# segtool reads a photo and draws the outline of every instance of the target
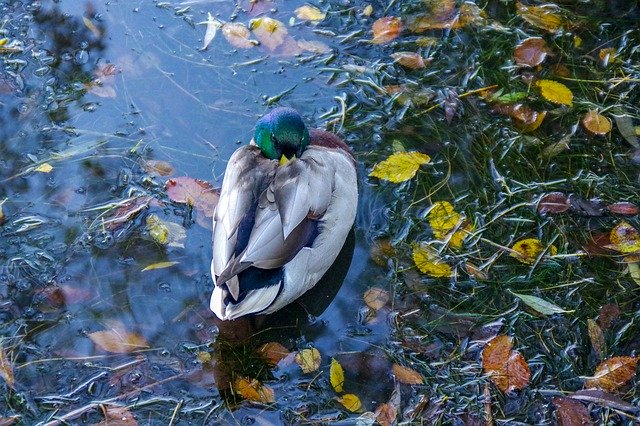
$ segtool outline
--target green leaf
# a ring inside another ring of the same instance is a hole
[[[568,313],[574,311],[568,311],[556,305],[541,298],[535,296],[520,294],[514,292],[510,292],[515,296],[522,300],[526,305],[538,312],[544,315],[551,315],[561,313]]]

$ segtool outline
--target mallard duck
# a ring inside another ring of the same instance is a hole
[[[250,314],[270,314],[290,304],[316,284],[336,259],[354,222],[356,213],[358,194],[355,160],[347,144],[334,134],[321,130],[307,129],[300,115],[291,108],[276,108],[258,120],[251,143],[237,149],[230,158],[226,169],[218,203],[213,218],[213,255],[211,271],[215,286],[211,297],[210,308],[221,320],[230,320]]]

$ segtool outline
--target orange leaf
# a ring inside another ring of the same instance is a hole
[[[393,374],[395,375],[397,380],[401,383],[412,385],[418,385],[424,383],[422,376],[416,371],[410,368],[402,366],[398,364],[393,364],[392,369]]]
[[[609,133],[612,129],[612,125],[611,120],[598,113],[596,110],[590,110],[585,114],[583,118],[582,123],[587,130],[591,133],[595,135],[605,135]]]
[[[458,22],[460,16],[460,12],[455,6],[455,0],[425,0],[428,11],[425,15],[418,17],[412,21],[410,27],[413,32],[423,32],[427,30],[440,29],[455,28],[459,27]],[[470,9],[466,9],[465,20],[465,24],[472,20],[474,12]]]
[[[482,356],[482,360],[483,370],[489,375],[491,379],[502,392],[508,392],[514,389],[522,389],[528,385],[530,377],[530,371],[527,363],[523,356],[517,351],[512,351],[512,337],[505,335],[498,335],[488,342],[483,351]]]
[[[380,425],[385,426],[389,426],[394,425],[397,417],[397,407],[391,404],[385,403],[381,403],[377,408],[375,412],[376,416],[376,420]]]
[[[98,346],[105,351],[115,353],[128,353],[140,349],[147,348],[149,347],[147,341],[141,335],[120,330],[107,330],[90,333],[87,336]]]
[[[275,366],[279,362],[290,354],[286,347],[276,342],[268,342],[260,347],[258,351],[259,355],[264,359],[271,365]]]
[[[603,362],[597,367],[593,377],[585,381],[586,388],[599,388],[611,392],[618,390],[622,386],[629,381],[635,376],[637,363],[639,358],[635,357],[620,356],[618,357],[613,357]]]
[[[522,66],[535,67],[542,63],[550,52],[544,39],[537,37],[530,37],[518,44],[515,49],[514,54],[514,58],[517,64]]]
[[[385,44],[397,38],[402,31],[403,27],[401,19],[397,17],[387,16],[389,17],[383,17],[375,21],[372,26],[373,36],[372,43],[377,44]]]
[[[275,402],[274,391],[266,385],[264,385],[257,380],[246,377],[238,377],[234,382],[234,389],[237,394],[248,400],[264,403],[268,403]]]
[[[421,69],[426,67],[426,63],[420,54],[413,52],[396,52],[391,54],[392,58],[398,63],[403,66],[412,69]]]

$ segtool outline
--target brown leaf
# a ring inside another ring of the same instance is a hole
[[[472,263],[468,262],[465,262],[464,265],[465,270],[469,276],[470,276],[480,281],[488,280],[489,279],[489,275],[488,271],[482,270]]]
[[[385,403],[381,403],[377,408],[375,412],[376,416],[376,420],[380,425],[385,426],[389,426],[394,425],[397,417],[397,407],[391,404]]]
[[[555,397],[552,401],[556,408],[555,415],[558,426],[577,426],[592,425],[593,423],[590,416],[589,411],[585,405],[571,398],[561,397]]]
[[[101,224],[108,230],[113,230],[117,229],[126,223],[130,221],[142,211],[148,207],[152,200],[152,198],[148,196],[140,196],[121,205],[112,212]]]
[[[110,405],[111,406],[101,406],[105,419],[102,421],[93,426],[137,426],[138,422],[126,407]]]
[[[513,119],[514,123],[522,133],[529,133],[535,131],[542,123],[546,116],[546,111],[538,112],[527,106],[520,103],[513,104],[496,104],[492,106],[493,111],[509,116]]]
[[[370,252],[370,256],[373,262],[380,266],[386,266],[389,259],[395,255],[395,250],[388,239],[380,239],[382,240],[377,240],[372,244]]]
[[[601,359],[602,357],[605,344],[604,336],[602,330],[596,322],[592,319],[588,319],[587,326],[588,324],[588,333],[593,348],[598,358]]]
[[[590,236],[589,240],[582,246],[583,250],[591,256],[608,256],[614,254],[615,252],[609,248],[608,248],[611,244],[609,233],[599,233]]]
[[[640,207],[632,203],[628,202],[619,202],[608,205],[607,208],[611,213],[625,215],[630,215],[628,216],[636,215],[640,213]]]
[[[582,122],[583,125],[587,131],[594,135],[605,135],[609,133],[612,129],[612,123],[610,119],[600,114],[595,110],[589,110],[584,116]]]
[[[400,18],[391,16],[387,16],[379,19],[374,22],[372,27],[373,35],[372,43],[377,44],[385,44],[393,40],[399,36],[403,28],[402,22]]]
[[[167,194],[172,201],[180,203],[185,203],[191,205],[195,208],[202,211],[207,217],[212,217],[219,198],[219,191],[215,189],[207,182],[184,176],[169,179],[166,184]]]
[[[278,364],[281,360],[287,357],[290,353],[284,346],[277,342],[268,342],[261,346],[258,351],[259,355],[264,359],[271,365],[274,366]]]
[[[514,53],[514,58],[517,64],[521,66],[536,67],[542,63],[550,52],[545,40],[539,37],[530,37],[516,46]]]
[[[460,12],[456,7],[455,0],[426,0],[427,13],[414,19],[410,24],[411,31],[416,32],[422,32],[435,29],[441,29],[456,28],[460,26],[458,23],[460,16]],[[465,18],[465,24],[474,19],[471,16],[472,11],[468,8]]]
[[[417,385],[425,383],[422,377],[417,371],[410,368],[402,366],[398,364],[393,364],[392,371],[398,381],[401,383],[412,385]]]
[[[0,345],[0,377],[2,377],[7,385],[12,388],[14,388],[15,383],[14,379],[13,366],[3,346]]]
[[[517,13],[519,16],[530,24],[538,28],[551,32],[555,32],[561,29],[563,25],[563,21],[559,13],[559,8],[554,4],[544,4],[540,6],[527,6],[521,3],[516,3]]]
[[[502,392],[508,392],[515,389],[522,389],[528,385],[530,377],[530,371],[527,363],[523,356],[517,351],[512,351],[512,337],[505,335],[499,335],[488,342],[483,351],[482,356],[482,360],[483,370],[489,375],[491,379]]]
[[[140,349],[147,348],[149,347],[147,341],[139,334],[127,332],[123,330],[115,330],[111,330],[99,331],[88,334],[88,337],[98,346],[105,351],[115,353],[128,353]]]
[[[307,373],[315,371],[320,367],[321,361],[321,356],[319,351],[315,348],[311,348],[309,349],[304,349],[300,351],[296,354],[295,359],[296,363],[302,368],[303,373]]]
[[[263,403],[270,403],[275,402],[274,391],[266,385],[264,385],[257,380],[246,377],[240,377],[235,379],[234,384],[234,391],[245,399]]]
[[[610,358],[604,361],[597,367],[593,377],[585,381],[586,388],[597,388],[612,392],[617,390],[635,376],[637,363],[639,358],[635,357],[620,356]]]
[[[21,416],[17,415],[13,416],[7,417],[1,417],[0,415],[0,426],[9,426],[13,425],[17,423],[21,420]]]
[[[389,300],[389,294],[387,291],[377,287],[372,287],[364,293],[363,299],[367,306],[376,311],[384,307]]]
[[[421,69],[426,67],[426,63],[420,54],[413,52],[396,52],[391,54],[394,61],[405,67],[412,69]]]
[[[600,307],[598,316],[597,321],[602,330],[606,330],[611,327],[613,323],[620,315],[620,310],[618,306],[614,304],[606,304]]]
[[[560,192],[551,192],[553,193],[546,194],[539,200],[538,204],[537,209],[540,214],[554,213],[561,213],[566,211],[570,208],[570,204],[567,196]]]
[[[143,160],[141,163],[142,168],[148,173],[152,174],[156,174],[160,176],[168,176],[174,173],[174,167],[169,163],[164,161],[158,160]]]

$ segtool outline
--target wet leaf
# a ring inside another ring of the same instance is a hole
[[[259,355],[264,359],[271,365],[274,366],[278,364],[281,360],[287,357],[290,353],[288,349],[281,344],[277,342],[268,342],[261,346],[258,351]]]
[[[302,20],[319,21],[323,20],[326,16],[326,14],[318,8],[314,6],[308,5],[304,5],[295,9],[295,13],[298,18]]]
[[[624,261],[626,262],[628,271],[631,278],[636,284],[640,285],[640,255],[632,255],[630,256],[625,256]]]
[[[583,126],[591,133],[595,135],[605,135],[609,133],[612,129],[612,125],[611,120],[605,117],[600,114],[595,110],[589,110],[584,116],[582,122]]]
[[[444,239],[450,231],[456,228],[461,223],[463,216],[459,213],[455,211],[453,205],[446,201],[439,201],[434,203],[428,214],[428,219],[434,235],[437,239]]]
[[[603,48],[599,50],[598,55],[600,61],[605,68],[608,64],[613,63],[619,62],[619,59],[617,57],[617,50],[611,47],[609,48]]]
[[[602,357],[605,346],[605,341],[603,332],[599,325],[592,319],[587,319],[588,330],[588,334],[594,351],[599,359],[603,358]]]
[[[633,124],[633,119],[631,115],[625,114],[617,114],[613,115],[619,132],[627,142],[636,148],[640,148],[640,144],[638,141],[638,136],[636,133],[635,128]]]
[[[614,304],[606,304],[601,306],[599,310],[597,321],[600,326],[603,330],[609,329],[613,323],[620,315],[620,310],[618,306]]]
[[[606,391],[613,392],[618,390],[635,376],[638,357],[619,356],[610,358],[602,362],[597,368],[593,376],[585,381],[586,388],[598,388]]]
[[[370,252],[370,256],[374,263],[380,266],[384,266],[387,265],[389,259],[395,256],[395,250],[388,239],[381,239],[373,242]]]
[[[0,426],[11,426],[17,423],[21,420],[21,416],[17,415],[13,416],[7,417],[0,416]]]
[[[208,182],[184,176],[170,179],[166,182],[166,186],[167,194],[172,201],[179,203],[186,203],[203,212],[208,217],[212,217],[219,198],[219,191],[213,188]]]
[[[382,426],[391,426],[395,424],[397,416],[398,411],[397,407],[392,404],[386,403],[381,403],[377,408],[375,412],[376,416],[376,421]]]
[[[50,173],[53,169],[53,167],[48,163],[43,163],[35,168],[34,171],[44,173]]]
[[[275,398],[274,391],[269,387],[263,384],[257,380],[246,377],[237,377],[234,382],[234,391],[245,399],[252,401],[263,403],[271,403],[275,402]]]
[[[625,254],[640,252],[640,233],[626,221],[622,221],[611,230],[610,234],[611,248]]]
[[[319,351],[315,348],[308,348],[300,351],[296,354],[295,359],[296,362],[301,368],[304,374],[309,373],[315,371],[320,368],[321,360],[321,355]]]
[[[550,52],[545,40],[539,37],[531,37],[526,39],[516,46],[514,53],[514,58],[516,63],[521,66],[535,67],[539,65],[543,62]]]
[[[608,205],[607,208],[611,213],[631,216],[636,215],[640,213],[640,207],[632,203],[628,202],[619,202]]]
[[[389,294],[387,291],[377,287],[372,287],[365,292],[363,297],[366,305],[372,309],[377,311],[386,305],[389,300]]]
[[[445,29],[459,27],[458,22],[460,15],[454,0],[425,0],[425,5],[427,9],[427,13],[414,19],[410,24],[411,31],[416,32],[422,32],[435,29]],[[468,10],[470,19],[473,10]]]
[[[570,204],[567,196],[560,192],[552,192],[541,197],[538,203],[537,209],[540,214],[554,213],[554,214],[566,212],[570,208]]]
[[[223,35],[228,42],[233,46],[238,48],[247,49],[256,46],[258,42],[250,39],[250,31],[244,24],[240,23],[232,22],[228,22],[223,25],[221,29]]]
[[[421,69],[426,67],[426,63],[420,54],[413,52],[396,52],[391,54],[391,56],[394,60],[396,62],[405,67],[412,69]]]
[[[141,270],[143,271],[147,271],[159,269],[163,269],[168,268],[179,263],[180,262],[174,261],[166,261],[162,262],[159,262],[150,264]]]
[[[487,343],[482,353],[482,363],[484,371],[502,392],[509,392],[515,389],[520,390],[528,385],[530,377],[530,371],[527,363],[523,356],[517,351],[512,351],[512,337],[505,335],[499,335]]]
[[[362,404],[358,396],[354,394],[346,394],[336,398],[348,411],[352,412],[356,412],[360,410],[362,406]]]
[[[589,411],[585,405],[571,398],[561,397],[555,397],[552,401],[556,408],[555,415],[558,426],[585,426],[594,424],[591,419]]]
[[[551,315],[555,314],[571,312],[572,311],[567,311],[556,305],[541,298],[535,296],[520,294],[512,292],[512,294],[520,299],[528,306],[538,312],[544,315]]]
[[[416,371],[408,367],[405,367],[398,364],[393,364],[392,371],[397,380],[401,383],[411,385],[419,385],[424,383],[423,377]]]
[[[373,35],[372,43],[377,44],[385,44],[393,40],[399,36],[403,28],[402,22],[400,18],[391,16],[387,16],[379,19],[374,22],[372,27]]]
[[[115,98],[117,95],[116,91],[114,87],[108,84],[103,84],[92,83],[86,85],[88,92],[97,96],[104,98]]]
[[[416,245],[413,250],[413,260],[420,272],[435,277],[450,277],[452,274],[452,270],[450,266],[441,260],[437,252],[427,245],[422,244],[420,245]]]
[[[271,51],[273,51],[284,43],[285,39],[288,34],[288,32],[284,24],[277,20],[267,17],[261,17],[251,21],[250,28],[261,44],[265,46]]]
[[[569,398],[593,403],[606,407],[610,407],[615,409],[632,413],[637,413],[638,409],[636,405],[630,404],[615,395],[598,389],[583,389],[585,390],[580,390],[568,395]]]
[[[94,426],[137,426],[138,422],[133,415],[125,406],[106,405],[101,406],[105,419],[102,421],[93,425]]]
[[[561,29],[563,25],[563,20],[559,12],[559,8],[555,5],[551,4],[546,4],[539,6],[527,6],[520,3],[516,3],[517,14],[528,23],[538,28],[551,32],[555,32]]]
[[[543,253],[545,249],[541,242],[537,239],[531,238],[516,241],[512,247],[513,252],[510,253],[510,256],[515,258],[522,263],[533,265],[541,254]],[[553,245],[551,245],[548,250],[549,254],[553,255],[557,254],[557,248]]]
[[[573,94],[568,87],[561,83],[551,80],[538,80],[535,84],[540,90],[542,97],[550,102],[562,105],[572,106]]]
[[[326,53],[331,51],[331,48],[327,45],[319,41],[311,40],[313,41],[302,40],[298,40],[297,43],[300,49],[314,53]]]
[[[429,162],[430,158],[428,155],[414,151],[406,152],[394,153],[385,160],[375,165],[369,176],[375,177],[395,183],[403,182],[412,178],[415,176],[420,166]]]
[[[465,262],[464,266],[465,270],[469,275],[477,280],[481,281],[488,280],[489,278],[489,273],[486,271],[480,269],[475,265],[474,264],[469,262]]]
[[[332,386],[336,392],[340,393],[343,391],[345,379],[344,376],[344,371],[341,365],[336,359],[332,358],[331,362],[330,371],[330,381]]]
[[[153,199],[148,196],[140,196],[126,202],[120,203],[120,206],[112,211],[108,218],[104,219],[102,225],[108,230],[113,230],[117,229],[126,223],[130,221],[149,206]]]
[[[520,103],[514,103],[512,104],[501,104],[493,105],[492,110],[501,114],[509,116],[513,119],[516,126],[522,133],[529,133],[535,131],[543,122],[546,116],[546,111],[538,112],[527,106]],[[497,100],[503,98],[500,97],[495,99]]]
[[[205,22],[207,26],[203,42],[202,50],[207,49],[208,45],[212,42],[216,35],[218,30],[222,25],[222,23],[216,19],[208,12],[208,18],[206,22]]]
[[[88,337],[98,346],[105,351],[113,353],[126,353],[150,347],[144,337],[136,333],[133,333],[122,330],[113,330],[98,331],[88,334]]]
[[[15,383],[14,379],[13,366],[4,347],[0,343],[0,376],[10,388],[14,388]]]
[[[102,35],[100,29],[88,18],[84,16],[83,17],[83,22],[86,27],[91,31],[96,38],[101,38]]]
[[[164,161],[158,160],[143,160],[141,163],[141,167],[148,173],[152,174],[156,174],[160,176],[168,176],[174,173],[174,167],[169,163]]]
[[[162,220],[155,214],[151,214],[146,219],[146,228],[153,240],[160,244],[172,247],[184,248],[184,242],[186,239],[186,229],[177,223]]]
[[[373,6],[370,4],[368,4],[363,10],[362,14],[367,17],[371,16],[371,15],[373,12]]]

